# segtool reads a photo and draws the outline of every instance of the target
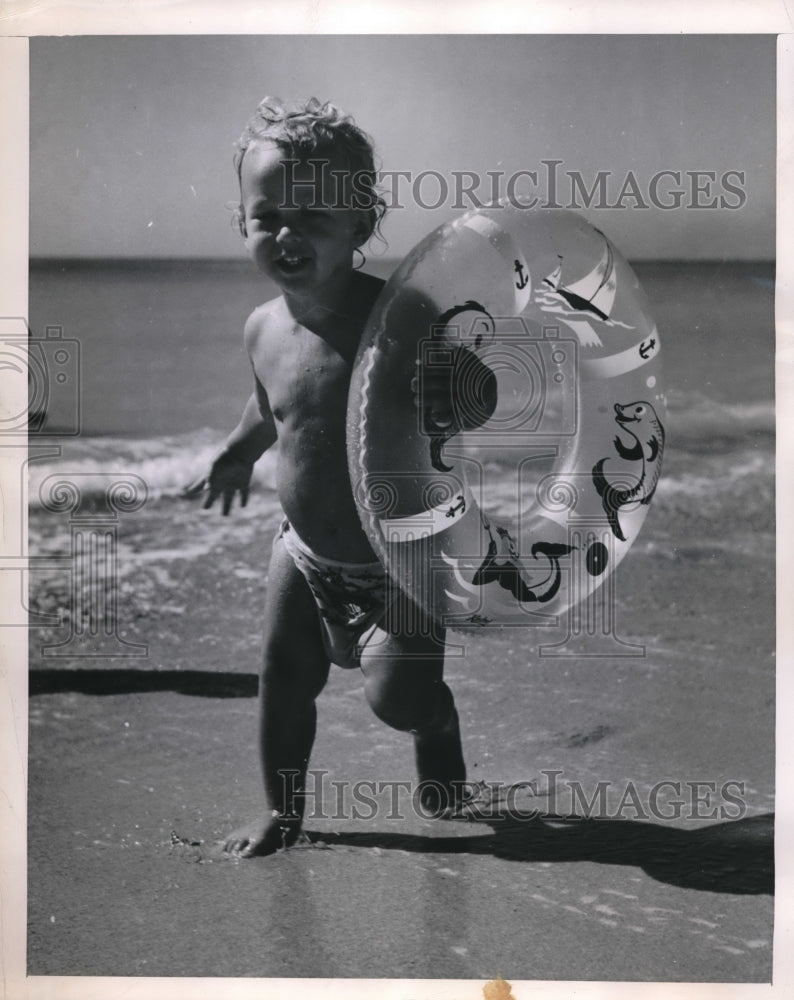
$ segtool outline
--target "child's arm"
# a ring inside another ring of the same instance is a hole
[[[240,421],[211,465],[209,472],[198,479],[184,490],[182,495],[187,498],[193,498],[207,492],[202,508],[209,509],[217,498],[222,497],[222,514],[228,516],[235,494],[239,491],[241,507],[246,506],[254,464],[276,440],[277,435],[274,420],[269,410],[264,392],[257,379],[256,389],[247,402]]]

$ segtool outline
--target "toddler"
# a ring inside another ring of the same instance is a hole
[[[266,97],[242,134],[235,160],[240,185],[239,228],[255,267],[278,285],[281,295],[257,308],[246,322],[244,336],[254,375],[254,389],[240,421],[206,475],[186,490],[188,496],[205,495],[205,509],[219,499],[227,515],[236,494],[245,505],[254,462],[271,446],[276,446],[278,494],[285,516],[273,546],[264,611],[264,652],[259,685],[259,753],[263,782],[263,805],[253,820],[227,836],[225,851],[243,857],[268,854],[297,840],[303,813],[302,789],[315,735],[316,700],[327,680],[331,663],[362,670],[365,696],[376,715],[389,726],[412,734],[423,808],[440,812],[453,805],[466,777],[455,703],[443,678],[444,630],[390,586],[361,526],[354,501],[346,457],[346,410],[351,371],[365,323],[384,282],[354,268],[354,256],[378,227],[386,206],[377,193],[373,150],[369,137],[332,104],[312,100],[290,107]],[[419,622],[408,633],[399,626],[404,621]]]

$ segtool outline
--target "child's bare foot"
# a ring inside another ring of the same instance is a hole
[[[443,729],[427,733],[415,733],[415,755],[418,777],[421,786],[420,801],[424,814],[439,818],[451,815],[462,802],[466,791],[466,769],[463,757],[457,711],[453,706],[448,723]]]
[[[296,820],[286,820],[277,813],[268,812],[230,833],[224,844],[224,852],[242,858],[248,858],[268,855],[295,843],[300,832],[300,822]]]

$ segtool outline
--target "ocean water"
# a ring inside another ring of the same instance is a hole
[[[32,262],[30,278],[29,324],[34,337],[45,337],[53,328],[72,354],[80,357],[79,376],[65,393],[51,395],[48,427],[67,429],[79,413],[79,434],[45,439],[60,446],[60,456],[31,462],[29,498],[32,509],[40,506],[39,484],[52,473],[134,473],[146,482],[150,503],[175,495],[200,472],[236,421],[251,389],[251,377],[242,344],[242,325],[253,307],[277,293],[244,261],[183,261]],[[637,544],[665,544],[682,536],[692,542],[710,526],[720,525],[719,543],[751,554],[774,553],[774,267],[769,263],[635,263],[635,270],[648,295],[660,333],[669,406],[664,470],[653,507],[659,509]],[[273,457],[267,454],[258,465],[254,485],[276,512]],[[500,484],[501,469],[492,467],[494,503],[510,493],[511,483]],[[376,258],[367,268],[386,278],[397,262]]]

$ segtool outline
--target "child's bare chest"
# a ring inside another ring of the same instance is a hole
[[[316,417],[326,423],[333,423],[345,417],[352,363],[348,351],[346,356],[319,336],[304,329],[281,340],[277,350],[265,350],[255,364],[257,375],[266,390],[271,410],[277,422],[283,424],[298,420],[302,423]]]

